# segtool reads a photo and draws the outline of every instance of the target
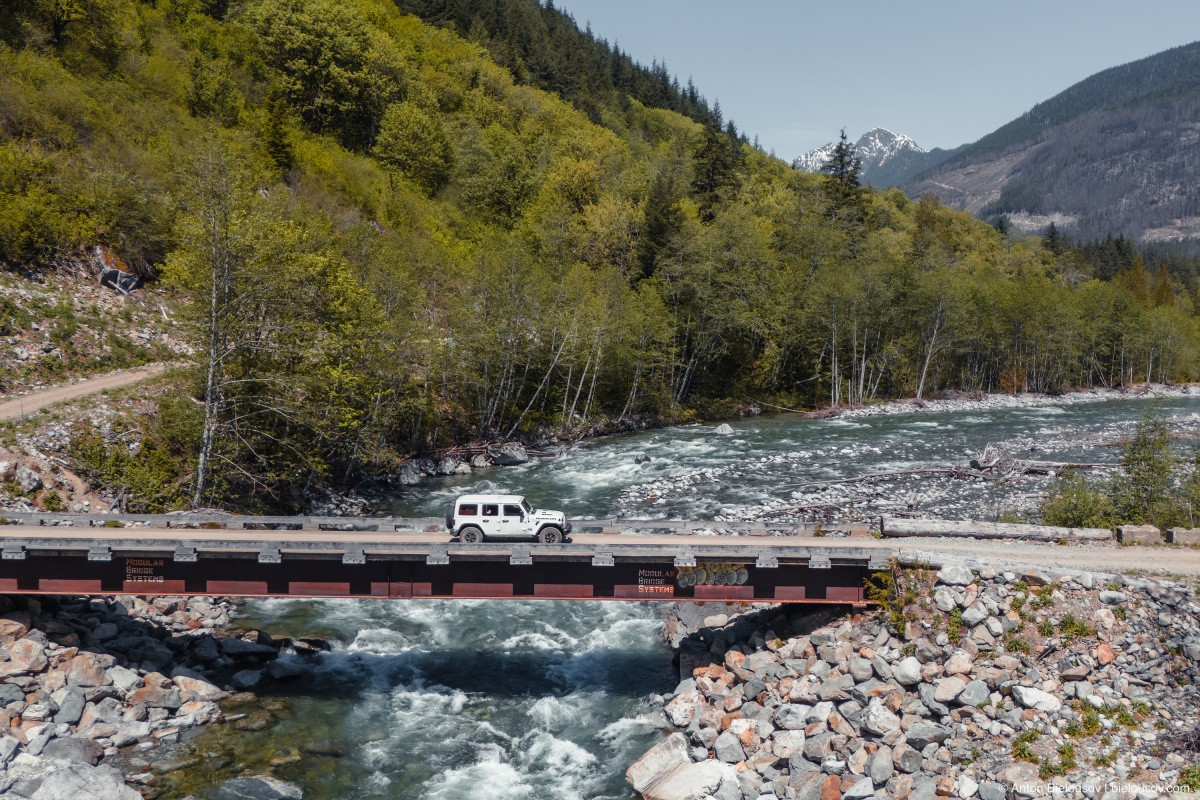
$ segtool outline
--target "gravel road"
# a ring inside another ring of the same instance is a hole
[[[152,364],[147,366],[129,370],[123,370],[91,378],[71,384],[56,386],[8,400],[0,402],[0,420],[19,419],[32,414],[54,404],[129,385],[143,380],[161,372],[167,366],[163,364]]]

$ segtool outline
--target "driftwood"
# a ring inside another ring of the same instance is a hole
[[[840,510],[840,506],[828,503],[813,503],[777,508],[762,512],[761,516],[821,510]]]
[[[1073,528],[1024,524],[974,521],[901,519],[885,518],[882,524],[883,535],[888,538],[898,537],[938,536],[979,539],[1016,539],[1052,542],[1063,540],[1087,541],[1110,540],[1114,537],[1111,530],[1091,528]]]
[[[977,474],[960,467],[937,467],[935,468],[922,468],[874,473],[853,477],[788,485],[784,488],[791,488],[798,489],[848,484],[868,483],[878,480],[915,475],[941,474],[950,475],[957,478],[986,478],[982,475]]]

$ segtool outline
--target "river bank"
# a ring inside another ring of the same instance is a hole
[[[936,571],[911,568],[895,572],[896,583],[880,582],[887,599],[880,610],[843,616],[824,625],[799,611],[768,610],[744,620],[717,615],[684,641],[682,680],[668,698],[665,712],[675,730],[631,767],[626,778],[647,799],[711,796],[723,800],[833,800],[874,796],[999,800],[1052,796],[1109,800],[1160,796],[1175,788],[1200,789],[1200,736],[1194,712],[1200,696],[1200,603],[1191,587],[1175,582],[1085,573],[1017,573],[950,565]]]
[[[247,715],[227,710],[247,705],[246,691],[297,676],[302,669],[290,660],[279,660],[280,653],[314,652],[320,644],[273,640],[261,631],[239,631],[231,627],[232,602],[222,598],[144,597],[0,597],[0,796],[38,800],[84,795],[90,798],[124,800],[156,795],[158,781],[171,762],[160,762],[164,750],[212,723],[235,722]]]

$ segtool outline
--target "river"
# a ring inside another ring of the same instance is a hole
[[[671,653],[659,638],[660,612],[653,604],[564,602],[267,600],[246,603],[240,624],[283,636],[325,636],[334,650],[304,664],[304,673],[242,722],[207,732],[178,746],[168,758],[203,760],[167,776],[167,796],[211,797],[221,780],[237,774],[272,774],[301,786],[309,800],[364,798],[562,800],[635,797],[623,780],[625,769],[661,735],[653,697],[674,687]],[[452,497],[483,480],[574,516],[746,518],[831,491],[797,485],[875,472],[962,463],[989,445],[1001,455],[1059,461],[1116,462],[1118,441],[1147,413],[1159,414],[1187,436],[1200,429],[1200,396],[808,421],[797,415],[762,416],[731,422],[732,435],[718,436],[713,425],[693,425],[594,440],[573,446],[562,456],[410,488],[381,510],[412,516],[441,515]],[[855,500],[863,516],[901,507],[965,518],[1033,510],[1043,483],[1011,487],[976,481],[933,482],[915,477],[886,485],[873,496]]]

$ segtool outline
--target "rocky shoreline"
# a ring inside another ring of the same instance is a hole
[[[236,719],[220,705],[245,705],[246,692],[269,682],[293,678],[302,671],[293,654],[312,654],[328,648],[317,640],[275,641],[261,631],[238,632],[230,628],[232,603],[224,598],[141,597],[85,598],[0,596],[0,796],[33,800],[77,797],[128,800],[154,795],[160,770],[154,764],[155,754],[208,724]],[[256,797],[300,797],[299,790],[272,779],[253,777],[263,784]],[[146,767],[128,773],[113,765],[132,752]]]
[[[1191,384],[1175,385],[1149,383],[1135,385],[1126,389],[1093,388],[1072,390],[1059,394],[1023,393],[1018,394],[948,391],[928,400],[911,398],[849,408],[825,408],[811,413],[814,417],[848,419],[876,416],[928,413],[985,411],[1005,409],[1071,405],[1119,400],[1187,397],[1200,395],[1200,385]]]
[[[1109,800],[1155,797],[1183,789],[1200,790],[1200,731],[1195,713],[1200,696],[1200,602],[1194,589],[1180,583],[1114,575],[1017,573],[948,565],[942,569],[898,568],[879,588],[890,597],[875,612],[842,614],[828,623],[798,607],[769,608],[733,618],[716,608],[692,635],[678,635],[690,626],[684,614],[667,626],[679,639],[682,682],[666,700],[664,725],[677,729],[628,770],[627,779],[647,800],[701,800],[833,800],[874,796],[998,800],[1052,796]]]

